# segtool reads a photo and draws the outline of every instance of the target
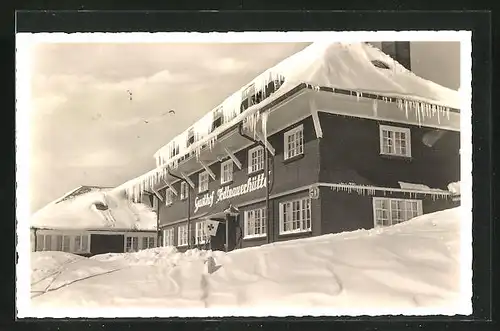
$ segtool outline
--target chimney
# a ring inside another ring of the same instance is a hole
[[[406,69],[411,70],[411,61],[410,42],[401,42],[381,42],[381,50],[390,56],[395,60],[405,67]]]

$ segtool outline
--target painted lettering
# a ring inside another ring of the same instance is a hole
[[[204,195],[204,196],[200,198],[196,197],[195,202],[195,214],[199,209],[199,208],[208,206],[212,207],[214,203],[216,204],[222,201],[232,198],[236,197],[267,187],[265,175],[262,173],[257,176],[249,178],[246,183],[231,188],[227,187],[217,189],[217,191],[213,191]],[[217,197],[215,201],[214,200],[215,194]]]

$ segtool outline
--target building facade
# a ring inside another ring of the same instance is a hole
[[[208,171],[202,167],[188,176],[193,186],[186,181],[178,181],[157,190],[165,200],[159,206],[160,225],[164,245],[172,245],[182,248],[188,246],[189,234],[192,245],[201,248],[224,249],[226,227],[220,226],[209,246],[203,224],[206,219],[225,221],[224,211],[230,204],[238,208],[241,213],[229,224],[229,249],[248,247],[278,241],[394,224],[422,214],[449,208],[456,205],[445,190],[449,183],[459,179],[459,153],[460,137],[458,131],[420,126],[414,123],[347,116],[325,111],[318,114],[323,133],[322,137],[317,137],[312,117],[304,108],[304,118],[290,123],[268,137],[275,153],[269,159],[270,183],[266,185],[264,170],[264,146],[250,141],[242,144],[242,149],[234,152],[236,163],[229,155],[207,165]],[[403,140],[408,147],[406,151],[384,151],[384,133],[404,132],[406,136]],[[443,135],[433,146],[426,146],[422,138],[434,132]],[[236,144],[240,132],[228,133],[227,142],[231,145]],[[356,100],[346,101],[353,107],[363,107]],[[394,105],[388,104],[387,109],[400,112]],[[270,193],[270,202],[266,205],[266,188]],[[188,212],[191,225],[188,233]],[[274,220],[267,224],[267,218]]]
[[[154,173],[138,180],[141,190],[151,182],[158,201],[158,210],[162,244],[184,249],[189,247],[208,248],[215,250],[230,250],[286,240],[393,225],[423,214],[456,206],[459,202],[452,198],[446,185],[460,180],[460,109],[448,98],[455,95],[452,91],[409,73],[380,52],[367,45],[349,46],[331,46],[317,53],[307,50],[303,58],[312,65],[303,67],[310,81],[301,83],[296,72],[283,75],[283,79],[262,81],[258,78],[238,92],[238,112],[226,118],[217,115],[220,109],[214,109],[209,118],[210,129],[207,136],[198,138],[196,124],[166,146],[172,163],[160,161],[161,175]],[[208,235],[207,220],[220,222],[216,232]],[[356,67],[347,70],[342,56],[349,60],[356,59]],[[404,86],[408,94],[403,96],[399,86]],[[236,208],[233,214],[226,212],[231,206]],[[367,82],[374,76],[372,86]],[[308,83],[318,77],[314,84]]]

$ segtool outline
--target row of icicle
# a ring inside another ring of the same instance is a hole
[[[190,150],[187,145],[188,137],[188,130],[186,130],[161,149],[155,155],[157,168],[144,175],[126,183],[126,191],[128,196],[137,199],[142,197],[142,192],[150,190],[159,182],[167,178],[167,168],[174,169],[178,168],[180,156],[186,155]],[[214,113],[221,112],[225,126],[241,112],[241,90],[228,98],[219,106],[196,122],[192,128],[195,138],[195,142],[201,142],[194,149],[195,157],[199,157],[202,149],[206,146],[210,151],[217,142],[217,134],[211,134]],[[416,120],[420,126],[425,118],[437,116],[439,124],[445,115],[450,120],[450,108],[418,101],[395,98],[397,107],[405,112],[406,118],[409,119],[409,110],[414,111]],[[261,115],[260,111],[252,111],[249,115],[243,118],[242,125],[244,130],[253,134],[253,138],[257,140],[257,124],[261,121],[263,133],[267,141],[267,112]],[[264,90],[269,82],[284,77],[279,74],[266,73],[268,78],[264,80],[265,74],[261,75],[250,84],[258,87],[253,90],[254,95]],[[376,117],[378,110],[378,100],[373,100],[373,110]],[[356,101],[365,96],[363,92],[355,91]],[[393,98],[383,96],[382,102],[389,103]],[[320,91],[320,87],[306,84],[315,91]],[[178,148],[178,152],[174,151]]]
[[[373,186],[364,185],[360,185],[353,183],[344,184],[346,183],[341,183],[339,184],[329,184],[330,188],[338,192],[341,191],[350,193],[355,192],[361,195],[375,195],[377,191],[382,191],[384,196],[389,192],[394,192],[393,189],[374,188]],[[402,193],[408,193],[411,198],[416,198],[420,195],[431,195],[434,201],[437,198],[445,198],[451,195],[448,191],[438,192],[413,192],[405,191]]]

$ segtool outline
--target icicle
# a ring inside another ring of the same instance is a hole
[[[267,143],[267,126],[268,116],[268,112],[264,112],[262,115],[261,126],[262,124],[262,130],[264,137],[264,143]]]
[[[409,116],[408,115],[408,105],[409,107],[408,102],[406,99],[404,102],[405,109],[405,113],[407,120]]]
[[[450,109],[448,108],[446,108],[447,119],[450,120]]]
[[[415,105],[417,106],[415,112],[416,112],[416,116],[418,121],[419,127],[421,122],[420,114],[421,116],[420,111],[419,104]]]

